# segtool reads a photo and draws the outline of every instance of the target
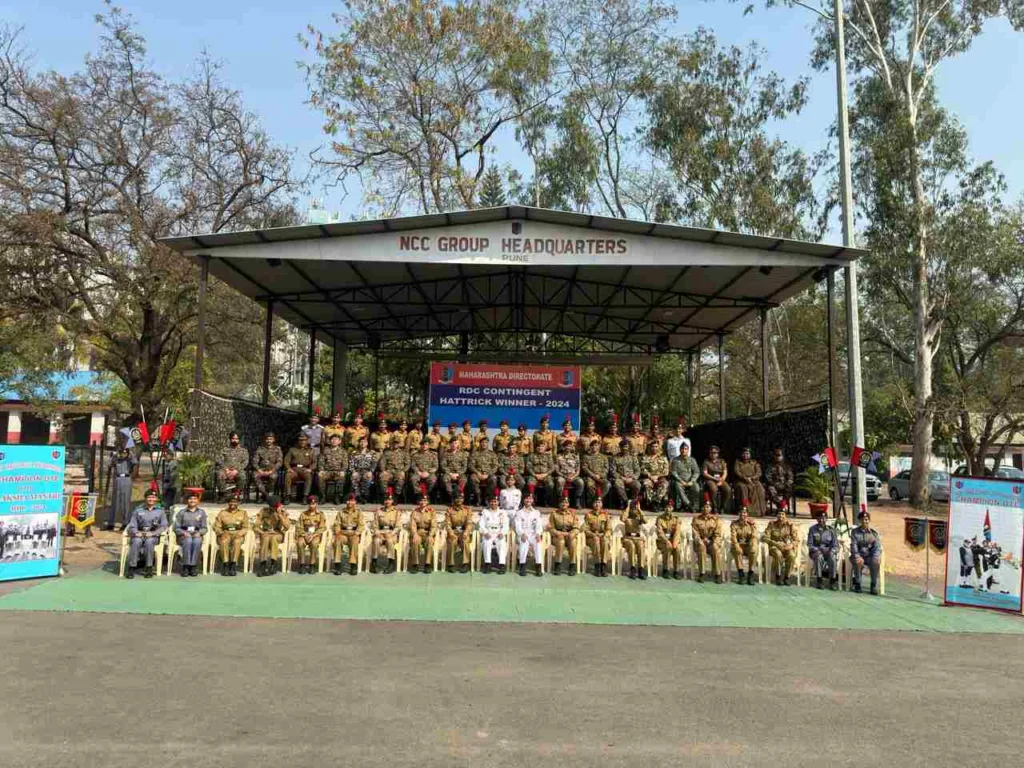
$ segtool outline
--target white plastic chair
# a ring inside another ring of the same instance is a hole
[[[162,576],[162,566],[167,538],[167,533],[166,531],[160,536],[154,549],[154,562],[155,572],[157,576]],[[123,578],[126,570],[130,546],[130,538],[126,529],[122,533],[121,549],[119,560],[119,576]]]

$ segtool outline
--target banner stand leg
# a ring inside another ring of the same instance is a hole
[[[930,530],[927,524],[926,518],[926,537],[925,541],[926,561],[926,575],[925,588],[919,597],[928,602],[935,602],[939,599],[930,592]]]

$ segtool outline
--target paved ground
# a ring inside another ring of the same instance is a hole
[[[1017,637],[902,633],[534,625],[343,622],[14,612],[0,620],[0,765],[90,767],[197,765],[233,766],[382,765],[456,766],[731,765],[758,766],[1018,764],[1020,757],[1020,682],[1024,677],[1024,639]]]

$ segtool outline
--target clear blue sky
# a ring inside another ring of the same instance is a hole
[[[158,70],[173,79],[186,73],[203,47],[225,63],[225,79],[243,93],[247,105],[260,115],[273,138],[295,149],[302,158],[323,141],[319,114],[305,106],[306,87],[296,62],[306,55],[296,39],[308,24],[331,29],[331,13],[340,9],[340,3],[309,0],[305,3],[249,0],[173,0],[122,0],[121,6],[134,15],[149,43],[150,54]],[[989,24],[983,36],[965,56],[946,64],[937,81],[944,104],[962,120],[969,133],[972,151],[978,159],[991,159],[1006,176],[1013,197],[1024,193],[1024,98],[1024,37],[1002,20]],[[789,79],[810,73],[808,62],[812,16],[808,11],[775,9],[742,16],[743,3],[678,0],[680,32],[707,25],[724,43],[744,45],[755,40],[767,50],[769,66]],[[23,42],[33,52],[38,67],[69,71],[80,66],[85,53],[96,44],[97,32],[92,16],[104,8],[100,0],[0,0],[0,18],[24,28]],[[824,146],[835,109],[834,73],[813,75],[809,106],[799,118],[780,126],[780,134],[811,152]],[[359,195],[351,192],[344,202],[338,189],[323,192],[327,208],[340,210],[346,219],[356,212]]]

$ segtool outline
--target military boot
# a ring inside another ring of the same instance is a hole
[[[746,581],[747,585],[753,585],[755,575],[752,569],[747,572],[747,579]]]
[[[428,566],[425,562],[419,566],[419,569],[422,574],[426,574],[428,571]]]
[[[500,564],[498,567],[498,571],[499,575],[503,575],[507,573],[507,566],[504,564]]]
[[[679,570],[678,569],[674,569],[672,573],[672,578],[675,580],[679,580],[681,579],[681,575]]]
[[[518,575],[521,576],[526,576],[526,564],[524,563],[520,563],[518,569]]]
[[[188,572],[188,567],[183,564],[181,567],[180,573],[180,577],[184,578],[188,577],[189,573]]]
[[[237,564],[234,560],[230,562],[229,576],[233,577],[237,576]]]
[[[356,563],[349,563],[349,575],[357,575],[358,567]]]
[[[370,568],[370,573],[375,574],[378,572],[378,565],[376,556],[371,559]]]
[[[485,559],[482,564],[481,569],[482,574],[489,574],[491,569],[491,565],[489,561]]]
[[[638,578],[641,580],[647,580],[647,569],[641,566],[638,570]]]
[[[386,573],[392,574],[396,572],[397,568],[397,562],[395,558],[389,558],[388,563],[387,569]]]
[[[149,579],[154,578],[154,566],[147,566],[144,574],[144,578]]]
[[[340,561],[335,561],[332,566],[332,575],[341,575],[341,571],[342,567]]]
[[[135,567],[128,565],[125,569],[125,579],[134,579],[135,575]]]
[[[704,579],[704,577],[703,572],[698,572],[697,577],[696,575],[695,581],[698,583],[703,583]]]
[[[671,578],[670,570],[666,564],[662,568],[661,576],[663,579],[667,579]]]
[[[637,570],[635,566],[630,566],[628,577],[635,580],[637,577]]]
[[[788,574],[783,577],[782,582],[782,586],[787,587],[791,586],[790,585],[790,578]]]
[[[570,563],[569,568],[569,575],[574,577],[577,573],[577,567],[575,563]]]
[[[821,590],[823,587],[823,581],[821,577],[817,576],[815,581],[815,585],[817,589]]]
[[[831,591],[837,591],[839,587],[838,586],[838,579],[834,576],[830,581],[830,587]]]
[[[535,562],[535,576],[540,577],[543,575],[541,562]]]
[[[737,569],[738,578],[737,583],[742,584],[745,578],[745,571],[741,567]]]
[[[453,564],[449,564],[446,568],[446,572],[449,573],[455,573],[455,565]]]
[[[556,561],[553,566],[552,575],[556,576],[561,575],[562,564],[561,561]]]
[[[716,584],[723,584],[724,582],[723,576],[721,574],[717,574],[714,578]]]

